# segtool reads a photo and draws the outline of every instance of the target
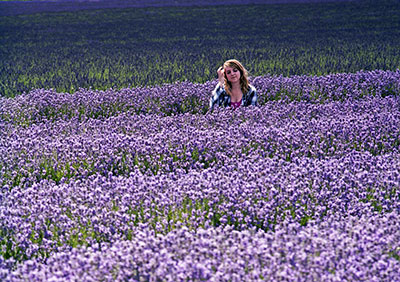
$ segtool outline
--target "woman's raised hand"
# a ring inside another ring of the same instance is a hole
[[[222,86],[224,86],[224,69],[221,65],[221,67],[219,67],[217,71],[218,75],[219,84]]]

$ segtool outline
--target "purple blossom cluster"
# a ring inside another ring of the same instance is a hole
[[[29,186],[43,179],[53,180],[57,183],[61,183],[95,174],[128,176],[134,170],[152,174],[174,172],[178,169],[202,169],[210,167],[223,168],[232,158],[281,159],[291,162],[298,158],[324,159],[334,157],[342,157],[355,152],[369,153],[373,156],[399,152],[400,140],[400,106],[398,97],[370,97],[360,101],[331,102],[326,104],[270,102],[263,106],[250,109],[241,109],[233,112],[221,109],[205,114],[184,114],[169,116],[151,114],[141,115],[130,112],[124,112],[106,119],[90,119],[83,121],[76,119],[68,119],[55,122],[41,122],[28,127],[5,123],[2,128],[3,142],[0,150],[3,158],[0,160],[3,189],[10,189],[16,186]]]
[[[305,227],[309,220],[319,224],[334,216],[359,217],[373,213],[388,213],[400,211],[398,184],[400,180],[398,154],[385,156],[374,157],[369,154],[354,154],[340,159],[314,160],[304,158],[291,162],[268,158],[260,160],[245,158],[233,160],[226,165],[226,169],[207,169],[200,171],[192,170],[187,173],[179,170],[171,174],[144,175],[139,172],[133,173],[128,177],[114,177],[92,176],[85,180],[72,181],[67,184],[56,185],[49,181],[43,181],[25,189],[15,189],[3,194],[3,202],[1,208],[3,230],[12,246],[10,252],[30,258],[38,257],[44,259],[53,253],[68,248],[82,245],[91,246],[101,242],[111,242],[132,239],[134,229],[141,224],[146,224],[157,233],[164,234],[184,226],[192,230],[230,225],[237,230],[256,229],[273,232],[282,224],[289,220]]]
[[[203,85],[184,82],[160,87],[102,91],[81,90],[72,95],[46,90],[36,90],[18,97],[0,100],[0,184],[0,279],[7,281],[124,280],[143,281],[256,281],[262,280],[335,281],[349,280],[397,281],[400,270],[400,123],[399,72],[374,71],[316,77],[256,77],[253,82],[259,92],[261,106],[233,109],[218,108],[212,112],[208,111],[208,99],[214,84],[210,82]]]
[[[385,71],[381,70],[367,71],[360,71],[356,73],[338,73],[321,76],[309,76],[305,75],[288,77],[280,76],[271,76],[257,77],[254,81],[254,85],[258,88],[262,89],[264,95],[261,103],[271,100],[302,101],[317,103],[321,103],[335,101],[343,101],[349,99],[353,99],[357,100],[366,96],[379,96],[384,97],[399,93],[400,87],[399,76],[400,78],[400,69],[396,71]]]
[[[46,263],[35,260],[28,260],[13,271],[6,281],[74,281],[78,280],[93,281],[249,281],[397,281],[400,268],[398,261],[391,256],[392,252],[399,248],[399,228],[398,213],[391,213],[384,216],[376,214],[359,217],[350,216],[344,219],[332,217],[319,225],[311,224],[306,227],[302,227],[295,223],[287,223],[284,228],[277,229],[274,233],[258,231],[252,229],[241,231],[234,230],[229,226],[205,229],[200,229],[194,232],[185,227],[173,230],[166,235],[156,234],[145,226],[141,226],[135,229],[135,237],[130,240],[121,240],[114,243],[103,243],[92,246],[61,251],[48,259]]]
[[[68,93],[58,93],[53,90],[38,89],[12,99],[0,98],[0,118],[5,121],[26,126],[34,123],[55,121],[71,119],[86,120],[90,118],[100,119],[118,115],[122,112],[132,112],[138,114],[173,115],[185,113],[195,114],[200,113],[205,114],[208,110],[210,94],[215,86],[216,80],[202,84],[197,84],[185,82],[152,87],[102,91],[81,89],[72,95]],[[400,70],[394,71],[374,70],[376,71],[361,71],[354,73],[333,74],[322,76],[295,76],[289,77],[270,75],[252,78],[251,81],[259,93],[259,104],[263,105],[270,101],[300,101],[316,104],[328,103],[334,101],[356,100],[370,96],[382,97],[399,95],[400,87]]]

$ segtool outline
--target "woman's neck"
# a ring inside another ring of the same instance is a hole
[[[241,86],[239,82],[235,82],[237,83],[232,84],[232,90],[241,90]]]
[[[243,94],[241,90],[240,83],[234,83],[236,84],[232,84],[231,95],[231,101],[234,102],[239,102],[242,98]]]

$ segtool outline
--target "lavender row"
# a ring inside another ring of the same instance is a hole
[[[392,71],[377,70],[371,71],[360,71],[356,73],[340,73],[321,76],[307,76],[307,75],[287,77],[279,76],[266,76],[256,78],[253,82],[256,87],[262,89],[262,93],[266,93],[264,101],[274,100],[297,101],[302,101],[316,103],[322,103],[334,101],[344,101],[347,99],[357,100],[369,96],[377,96],[384,97],[392,95],[398,95],[400,91],[400,70]]]
[[[297,158],[306,157],[314,159],[339,158],[355,151],[379,155],[400,152],[400,101],[398,97],[364,99],[357,102],[352,101],[321,104],[270,102],[264,106],[255,108],[246,108],[234,111],[220,109],[205,115],[196,115],[186,114],[174,116],[123,114],[103,120],[91,119],[84,122],[76,120],[60,121],[56,123],[41,123],[27,128],[4,124],[1,129],[0,150],[2,157],[0,161],[0,174],[3,190],[18,186],[27,187],[44,179],[52,180],[58,183],[86,177],[95,174],[110,175],[127,175],[134,170],[152,174],[173,172],[177,169],[200,170],[210,167],[222,168],[231,159],[246,156],[256,156],[261,159],[274,158],[290,161]]]
[[[312,3],[316,0],[286,0],[282,1],[276,0],[253,0],[249,1],[235,0],[225,0],[217,2],[209,0],[203,0],[199,1],[187,0],[174,1],[168,0],[161,1],[157,0],[149,0],[145,1],[139,0],[130,0],[94,1],[79,1],[79,2],[67,0],[45,1],[47,0],[29,1],[6,1],[1,2],[0,16],[22,15],[40,13],[56,12],[77,11],[94,9],[125,8],[165,7],[177,6],[178,7],[203,6],[235,5],[262,4],[302,3]],[[353,1],[351,0],[335,0],[339,2]],[[323,0],[319,2],[325,2]]]
[[[292,163],[276,160],[257,161],[249,159],[233,161],[227,167],[228,171],[211,169],[151,176],[132,174],[129,178],[93,176],[86,180],[59,185],[43,182],[21,191],[15,190],[4,195],[1,207],[2,237],[8,241],[2,247],[12,259],[4,262],[10,264],[13,260],[22,261],[19,275],[24,275],[26,280],[45,279],[45,275],[61,275],[58,279],[65,279],[79,268],[88,275],[101,275],[105,264],[113,265],[123,263],[120,271],[110,272],[110,278],[122,280],[137,277],[144,279],[153,275],[164,275],[163,270],[170,262],[170,279],[201,278],[218,279],[220,275],[240,275],[229,278],[240,280],[244,276],[253,279],[286,277],[338,279],[344,275],[354,275],[353,279],[392,278],[400,266],[398,259],[400,254],[399,211],[399,155],[376,157],[363,154],[354,154],[339,160],[311,161],[305,158]],[[89,249],[110,241],[110,247],[93,254]],[[81,246],[88,247],[86,260],[79,256],[80,251],[70,249]],[[198,250],[197,237],[212,241]],[[181,277],[180,266],[195,257],[199,260],[184,266],[185,276]],[[258,246],[264,236],[270,238],[266,247]],[[168,248],[153,246],[160,238]],[[229,257],[237,262],[232,269],[225,269],[230,263]],[[252,234],[245,230],[259,230],[266,233]],[[141,233],[144,227],[151,230],[150,235]],[[214,233],[214,229],[219,227],[228,231]],[[37,259],[36,263],[22,262],[28,259]],[[210,264],[201,264],[208,256]],[[64,268],[67,272],[59,273],[57,268]],[[96,264],[88,258],[92,256],[96,257]],[[133,265],[126,265],[128,257]],[[98,261],[103,254],[105,261]],[[252,258],[259,262],[255,266]],[[118,256],[124,250],[131,250]],[[237,173],[231,170],[238,167]],[[222,253],[229,256],[221,258]],[[46,265],[38,266],[45,261]]]
[[[168,115],[188,112],[193,113],[205,113],[208,109],[209,99],[216,82],[210,82],[203,84],[195,84],[188,82],[169,84],[156,87],[126,89],[101,91],[86,89],[81,89],[73,94],[67,93],[58,93],[53,90],[36,89],[26,94],[18,96],[14,98],[0,98],[1,117],[4,121],[26,126],[40,122],[44,122],[75,119],[74,120],[84,121],[89,118],[102,119],[128,111],[138,114]]]
[[[399,154],[390,154],[375,157],[367,153],[353,153],[341,158],[324,160],[301,158],[288,162],[278,159],[260,159],[255,155],[230,160],[223,168],[209,168],[201,171],[191,170],[187,172],[179,169],[172,173],[152,176],[134,172],[127,177],[93,175],[81,180],[73,180],[68,183],[56,185],[50,181],[44,180],[26,189],[16,189],[2,194],[0,214],[3,257],[12,258],[18,262],[33,258],[43,259],[66,248],[95,245],[99,243],[133,239],[135,227],[145,224],[157,233],[164,234],[184,226],[192,230],[230,225],[237,230],[257,229],[265,231],[274,231],[288,219],[306,227],[310,221],[320,225],[332,216],[345,218],[349,216],[362,217],[366,214],[400,212],[400,175],[398,169],[400,162]]]
[[[124,281],[128,280],[151,281],[161,280],[166,281],[246,281],[285,280],[308,281],[312,280],[335,281],[350,280],[367,281],[396,281],[400,270],[398,262],[391,255],[399,250],[400,229],[397,212],[386,216],[372,215],[359,218],[350,216],[347,221],[333,217],[320,225],[313,225],[303,228],[295,224],[288,224],[287,228],[278,230],[274,233],[255,232],[254,230],[238,232],[228,227],[203,230],[199,230],[195,233],[185,228],[174,231],[165,236],[154,236],[154,232],[142,227],[135,230],[135,237],[129,241],[122,241],[111,244],[102,244],[80,249],[67,250],[53,256],[44,264],[37,260],[27,261],[11,274],[5,281],[63,281],[67,280],[104,281]]]
[[[351,216],[345,219],[334,217],[319,225],[310,225],[304,228],[294,223],[290,223],[275,232],[236,231],[229,227],[204,229],[193,232],[184,227],[165,235],[158,235],[144,227],[135,229],[135,236],[132,240],[101,244],[80,249],[65,250],[49,258],[46,264],[36,260],[27,261],[7,277],[6,281],[73,281],[77,280],[96,281],[253,281],[397,281],[400,265],[393,257],[393,253],[399,252],[400,227],[399,214],[395,212],[385,216],[373,214],[359,218]]]
[[[195,84],[188,82],[169,84],[156,87],[101,91],[81,89],[72,95],[68,93],[57,93],[53,90],[38,89],[12,99],[0,98],[1,120],[15,124],[28,125],[43,122],[74,119],[83,120],[90,118],[105,118],[129,111],[139,114],[146,114],[169,115],[185,113],[200,113],[205,114],[208,110],[208,102],[211,92],[215,85],[216,81],[212,81],[204,84]],[[326,103],[334,101],[344,101],[348,99],[354,100],[372,96],[382,97],[399,95],[400,87],[400,71],[361,71],[356,73],[334,74],[323,76],[294,76],[290,77],[276,76],[253,77],[252,82],[259,92],[259,104],[263,105],[272,100],[295,101],[301,101],[315,103]]]

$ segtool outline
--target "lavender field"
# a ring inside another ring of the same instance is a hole
[[[0,1],[0,281],[377,281],[400,282],[400,4],[397,0],[222,0],[218,2],[209,0],[90,0]],[[217,82],[216,70],[226,59],[240,60],[250,72],[250,83],[257,89],[259,105],[235,109],[223,108],[209,109],[209,100]]]
[[[0,206],[0,280],[7,281],[399,281],[400,265],[400,71],[375,70],[317,76],[282,76],[270,75],[250,77],[259,94],[259,107],[208,110],[208,101],[216,80],[200,84],[184,82],[147,87],[101,90],[80,89],[73,94],[37,89],[13,98],[0,98],[0,179],[1,183]]]

